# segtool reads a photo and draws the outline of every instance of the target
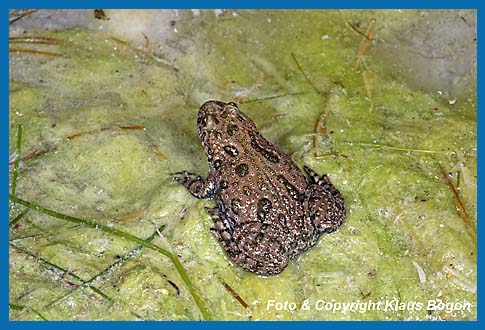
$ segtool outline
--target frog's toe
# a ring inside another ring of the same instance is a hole
[[[305,173],[309,176],[308,177],[309,184],[316,184],[324,187],[333,186],[330,181],[330,180],[326,174],[322,175],[323,176],[318,175],[315,171],[306,166],[304,166]]]
[[[191,173],[187,171],[183,171],[179,172],[170,173],[173,179],[181,184],[188,189],[191,194],[195,197],[204,199],[207,198],[211,198],[213,194],[214,188],[212,182],[209,180],[204,180],[202,176],[197,174]]]
[[[321,176],[319,175],[314,171],[306,166],[303,167],[305,171],[308,176],[307,180],[309,186],[316,185],[321,187],[326,191],[328,192],[337,199],[342,199],[340,192],[336,189],[329,179],[328,175],[325,174]]]
[[[181,172],[176,172],[170,173],[170,176],[176,181],[184,185],[185,186],[190,186],[191,183],[195,181],[201,181],[202,179],[203,178],[199,175],[185,171],[179,171]]]

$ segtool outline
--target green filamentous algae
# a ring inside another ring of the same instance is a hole
[[[275,10],[141,11],[105,10],[101,20],[91,11],[14,11],[10,11],[10,52],[9,121],[10,180],[9,317],[15,320],[477,320],[476,199],[477,195],[476,70],[476,11]],[[210,229],[215,224],[205,209],[215,207],[212,201],[196,200],[168,174],[184,169],[193,173],[208,173],[208,163],[197,132],[197,109],[210,99],[233,102],[258,125],[258,131],[303,169],[304,164],[329,178],[345,199],[346,219],[337,232],[322,236],[316,245],[292,260],[281,274],[266,277],[247,272],[231,261]]]

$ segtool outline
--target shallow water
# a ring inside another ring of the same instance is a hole
[[[155,233],[154,243],[177,254],[212,318],[227,320],[329,320],[476,319],[476,12],[468,11],[330,11],[245,10],[239,11],[106,11],[107,21],[94,18],[93,11],[38,11],[11,24],[10,83],[10,153],[15,159],[18,124],[24,125],[16,196],[56,211],[118,229],[144,239]],[[196,200],[170,178],[169,173],[184,169],[206,175],[208,166],[197,135],[196,116],[199,105],[210,98],[236,102],[254,120],[263,135],[292,157],[299,166],[307,165],[328,176],[346,198],[347,221],[337,232],[322,237],[316,246],[293,261],[281,275],[265,278],[244,271],[230,262],[209,230],[212,221],[203,208],[214,202]],[[20,320],[45,318],[52,320],[161,320],[197,320],[203,318],[179,273],[167,257],[112,234],[63,221],[32,210],[10,227],[10,319]],[[470,308],[447,304],[448,310],[431,310],[433,301],[461,304]],[[103,293],[79,285],[98,275],[93,285]],[[11,207],[11,221],[24,209],[17,204]],[[247,308],[231,294],[228,285],[247,304]],[[460,201],[464,208],[460,214],[455,206]],[[372,31],[370,41],[362,36]]]

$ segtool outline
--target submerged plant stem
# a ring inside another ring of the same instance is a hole
[[[211,318],[203,303],[201,298],[195,289],[185,270],[176,255],[158,246],[131,234],[105,225],[99,224],[91,220],[86,220],[59,213],[22,199],[10,193],[9,199],[13,202],[20,204],[26,207],[59,219],[70,222],[75,223],[79,225],[91,227],[116,236],[124,238],[130,241],[135,242],[145,247],[156,251],[170,258],[176,269],[188,288],[188,289],[197,305],[204,319],[210,320]]]
[[[34,13],[38,11],[39,11],[39,9],[35,9],[33,10],[29,10],[10,20],[9,21],[9,25],[10,25],[23,18],[29,16]]]
[[[22,124],[19,124],[18,127],[16,150],[17,156],[14,162],[14,166],[12,180],[11,192],[14,196],[15,195],[17,183],[18,173],[19,164],[20,160],[21,145],[22,137],[22,132],[23,128]]]
[[[54,147],[46,149],[34,151],[20,158],[21,161],[25,161],[30,160],[37,157],[47,154],[56,150],[56,148]],[[12,162],[8,164],[11,165],[12,165],[13,162]]]
[[[123,130],[143,130],[146,128],[142,125],[114,125],[110,127],[105,127],[100,129],[88,131],[83,132],[74,134],[67,136],[68,140],[71,140],[78,137],[88,134],[94,134],[102,132],[108,130],[122,129]]]
[[[307,92],[296,92],[292,93],[287,93],[270,96],[253,99],[246,100],[238,102],[241,104],[245,104],[249,103],[266,101],[284,97],[299,95],[305,94]]]
[[[60,42],[61,40],[59,39],[40,36],[22,36],[20,37],[10,37],[9,40],[10,43],[25,43],[44,44],[56,44]]]
[[[360,143],[360,145],[368,147],[378,148],[391,150],[400,151],[410,152],[429,153],[443,153],[440,151],[431,150],[421,149],[413,149],[400,147],[396,147],[383,145],[366,143]]]
[[[453,183],[450,179],[448,175],[443,168],[440,168],[445,181],[449,188],[453,193],[455,205],[459,215],[462,219],[470,235],[475,242],[476,240],[476,231],[471,222],[468,214],[462,202],[459,194]]]
[[[21,311],[19,310],[27,309],[31,311],[38,316],[41,320],[46,321],[48,321],[41,313],[36,310],[32,308],[25,307],[20,305],[12,304],[10,302],[9,307],[10,309],[17,310]]]
[[[376,20],[375,18],[371,18],[367,27],[366,33],[365,34],[359,31],[352,25],[351,26],[354,30],[358,31],[364,38],[361,43],[357,54],[357,59],[354,66],[356,68],[363,63],[362,62],[364,55],[370,43],[373,39],[373,35],[375,30]]]
[[[87,282],[81,278],[74,273],[43,258],[27,250],[12,243],[8,244],[15,249],[23,253],[35,258],[38,261],[48,267],[50,267],[57,270],[69,275],[74,278],[80,282],[84,284]],[[108,296],[99,289],[95,287],[91,286],[88,287],[94,292],[98,294],[102,297],[111,302],[114,300]]]
[[[102,277],[110,272],[114,268],[119,266],[132,257],[144,247],[142,245],[138,245],[132,250],[100,272],[67,293],[61,296],[50,302],[43,307],[47,308],[53,305],[71,295],[79,289],[83,287],[91,287],[94,282],[99,280]],[[144,240],[149,242],[153,240],[157,233],[163,231],[166,225],[162,225],[150,236]]]
[[[323,96],[323,94],[313,83],[306,74],[305,72],[298,61],[295,55],[296,54],[291,53],[291,55],[297,67],[305,79],[311,86],[319,95]]]
[[[46,51],[42,51],[33,49],[15,48],[9,48],[9,52],[18,53],[26,53],[42,55],[55,56],[63,56],[66,54],[56,52]]]
[[[227,284],[224,280],[220,279],[221,282],[225,288],[245,309],[249,310],[249,306],[240,296],[234,289]]]
[[[25,209],[11,221],[9,222],[9,226],[15,225],[18,222],[31,210],[27,208]]]

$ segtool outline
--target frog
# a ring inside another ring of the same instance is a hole
[[[206,209],[214,224],[211,230],[231,260],[244,269],[255,274],[265,276],[277,275],[285,269],[290,261],[315,245],[322,234],[335,232],[343,223],[346,217],[345,202],[341,193],[335,188],[326,174],[321,176],[307,166],[301,170],[292,159],[261,135],[254,122],[233,102],[226,103],[218,100],[209,100],[200,107],[197,117],[198,133],[210,167],[206,177],[185,170],[171,173],[173,179],[181,184],[197,199],[215,199],[215,206]]]

